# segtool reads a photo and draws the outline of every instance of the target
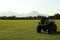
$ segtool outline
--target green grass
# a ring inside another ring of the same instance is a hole
[[[37,33],[36,30],[39,20],[0,20],[0,40],[60,40],[60,34],[58,35],[59,34],[54,35],[46,33],[44,34]],[[60,30],[60,20],[58,20],[54,21],[56,22],[58,29],[59,32]]]

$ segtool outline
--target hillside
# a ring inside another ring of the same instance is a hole
[[[48,14],[40,13],[36,11],[33,11],[29,13],[18,13],[10,11],[6,11],[8,12],[4,12],[0,13],[0,16],[14,16],[21,17],[32,16],[39,16],[37,15],[44,16],[48,16]]]

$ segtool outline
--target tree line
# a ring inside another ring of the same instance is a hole
[[[41,16],[40,15],[36,16],[32,17],[33,16],[26,17],[22,17],[10,16],[6,17],[8,16],[0,16],[0,20],[38,20],[42,18],[40,17],[44,17],[46,16]],[[52,16],[48,16],[49,19],[60,19],[60,14],[58,13]]]
[[[52,16],[48,16],[49,19],[60,19],[60,14],[58,13]]]

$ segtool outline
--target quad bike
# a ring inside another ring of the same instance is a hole
[[[40,21],[39,24],[37,27],[37,32],[40,33],[42,32],[42,30],[49,33],[55,33],[57,31],[57,27],[54,21],[48,21],[46,24],[46,21],[42,24]]]

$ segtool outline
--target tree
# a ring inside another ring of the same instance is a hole
[[[58,13],[54,15],[56,19],[60,19],[60,14]]]

